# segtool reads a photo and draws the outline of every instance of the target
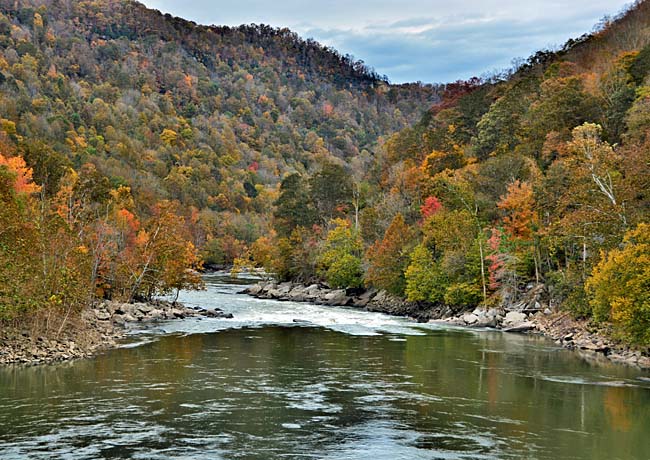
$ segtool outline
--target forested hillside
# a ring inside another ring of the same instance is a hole
[[[388,139],[363,176],[348,173],[334,164],[309,177],[291,175],[283,181],[275,215],[278,240],[270,245],[264,240],[253,246],[252,258],[288,279],[325,279],[331,286],[374,286],[415,301],[446,304],[462,311],[479,305],[515,307],[527,289],[544,282],[555,306],[603,324],[613,323],[614,335],[625,342],[650,345],[650,137],[650,2],[638,2],[619,17],[603,21],[594,33],[569,41],[561,50],[539,52],[501,81],[474,80],[446,85],[439,100],[419,122]],[[325,184],[341,183],[335,194]]]
[[[517,68],[488,80],[475,79],[443,85],[393,85],[360,62],[287,31],[266,26],[206,27],[155,12],[133,1],[0,0],[0,195],[4,205],[0,211],[0,316],[18,321],[36,311],[70,313],[95,298],[137,299],[201,284],[195,270],[204,263],[262,266],[284,280],[323,281],[334,287],[375,287],[420,303],[445,304],[459,310],[482,306],[515,305],[531,286],[544,283],[555,306],[612,326],[614,335],[627,343],[648,346],[650,337],[650,2],[638,2],[618,17],[602,22],[594,32],[570,41],[559,51],[541,51]]]
[[[0,311],[8,315],[44,304],[85,303],[92,295],[132,299],[184,285],[184,269],[197,266],[199,250],[210,263],[230,263],[252,242],[271,231],[270,215],[279,182],[286,172],[312,173],[325,163],[343,164],[352,158],[370,160],[380,139],[414,123],[438,96],[436,86],[392,85],[361,63],[286,30],[267,26],[205,27],[153,11],[134,1],[1,0],[0,4],[0,160],[3,178],[2,226],[13,230],[0,233],[3,260],[15,261],[1,266]]]

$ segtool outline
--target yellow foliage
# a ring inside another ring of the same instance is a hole
[[[610,320],[619,326],[622,333],[622,337],[630,342],[646,346],[650,344],[650,224],[644,223],[638,225],[635,229],[626,233],[624,240],[625,247],[614,249],[603,255],[602,259],[593,271],[585,286],[590,298],[590,304],[593,309],[594,316],[597,320],[604,321]]]
[[[39,13],[34,13],[34,27],[36,27],[40,28],[44,27],[44,23],[42,17]]]
[[[170,129],[165,128],[160,135],[160,138],[162,142],[169,146],[171,146],[175,145],[178,137],[178,134],[174,131]]]

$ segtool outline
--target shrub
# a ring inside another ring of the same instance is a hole
[[[451,306],[466,307],[475,307],[480,303],[483,297],[481,289],[474,284],[466,283],[459,283],[450,285],[447,289],[444,296],[445,303]]]
[[[603,255],[602,259],[594,269],[591,277],[587,280],[586,289],[589,296],[594,316],[597,321],[611,321],[619,328],[618,335],[629,343],[647,346],[650,345],[650,224],[640,224],[633,230],[627,232],[624,239],[624,247],[620,249],[614,249]]]

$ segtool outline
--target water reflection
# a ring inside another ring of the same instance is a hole
[[[256,326],[205,334],[169,335],[138,347],[114,350],[96,359],[52,366],[0,369],[0,459],[44,458],[211,458],[428,459],[650,459],[650,380],[636,370],[618,366],[594,367],[570,352],[561,350],[540,339],[486,332],[434,329],[411,334],[352,335],[320,327]]]

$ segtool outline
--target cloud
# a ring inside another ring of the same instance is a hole
[[[351,54],[395,82],[421,81],[430,82],[445,82],[477,76],[493,70],[507,68],[515,58],[527,57],[540,49],[559,46],[569,39],[590,31],[595,23],[604,15],[618,12],[627,2],[620,0],[574,0],[570,3],[563,0],[456,0],[452,3],[445,0],[358,0],[353,3],[343,0],[304,1],[298,0],[240,0],[236,2],[224,2],[218,6],[207,0],[144,0],[147,5],[206,24],[211,23],[233,25],[252,22],[289,27],[305,37],[311,37],[346,54]]]

